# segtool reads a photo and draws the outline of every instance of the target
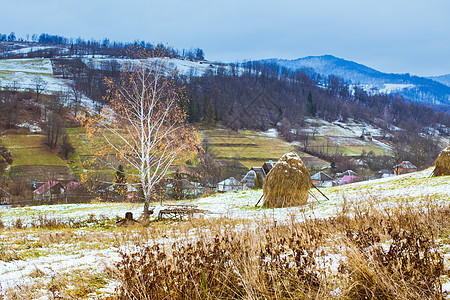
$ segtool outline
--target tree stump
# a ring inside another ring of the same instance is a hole
[[[140,222],[134,219],[133,220],[133,216],[132,212],[126,212],[125,217],[124,219],[121,219],[116,222],[117,226],[127,226],[132,225]]]

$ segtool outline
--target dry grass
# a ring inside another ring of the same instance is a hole
[[[341,213],[329,219],[308,219],[299,223],[296,215],[282,224],[271,221],[257,223],[229,218],[207,219],[201,218],[180,222],[153,222],[147,227],[134,226],[122,229],[113,226],[115,220],[89,216],[85,220],[69,223],[43,216],[37,217],[25,227],[23,221],[11,222],[23,224],[15,227],[10,225],[0,230],[4,243],[0,244],[0,259],[7,261],[19,259],[38,261],[40,256],[88,253],[102,250],[111,251],[123,250],[115,268],[102,267],[58,270],[52,274],[38,265],[28,276],[31,282],[5,292],[5,299],[35,299],[45,295],[53,299],[160,299],[324,299],[441,299],[446,296],[441,292],[442,277],[449,274],[448,266],[444,266],[440,239],[446,244],[450,238],[450,208],[437,206],[430,198],[419,210],[401,202],[394,214],[392,210],[381,211],[373,209],[369,203],[365,206],[344,202]],[[115,296],[100,292],[112,279],[119,283]]]
[[[442,254],[436,239],[448,234],[450,227],[450,209],[430,206],[420,213],[404,206],[396,215],[388,212],[360,212],[350,215],[343,213],[336,217],[324,220],[308,220],[299,223],[283,224],[261,224],[248,230],[233,230],[225,228],[215,234],[205,233],[171,243],[156,243],[143,245],[136,251],[122,252],[122,261],[117,264],[116,275],[120,282],[117,299],[422,299],[443,299],[442,286],[442,276],[449,275],[449,270],[444,267]],[[339,264],[335,271],[330,270],[329,256],[335,256],[334,264]]]

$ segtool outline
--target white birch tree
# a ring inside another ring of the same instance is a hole
[[[152,191],[156,184],[166,175],[170,166],[185,154],[193,155],[199,148],[199,139],[194,129],[186,124],[186,116],[179,104],[181,93],[172,76],[174,72],[166,58],[150,58],[134,60],[125,66],[121,73],[121,79],[117,82],[107,79],[109,104],[105,107],[99,115],[87,118],[85,124],[90,135],[99,135],[105,139],[109,147],[127,167],[135,170],[136,184],[141,186],[144,197],[144,214],[148,214]]]

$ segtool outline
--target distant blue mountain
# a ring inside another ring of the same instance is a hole
[[[436,81],[448,86],[450,86],[450,74],[445,74],[447,75],[436,76],[428,77],[428,78]]]
[[[372,93],[398,93],[414,101],[435,104],[441,104],[450,105],[450,86],[444,83],[450,81],[450,76],[443,78],[428,78],[403,74],[384,73],[361,64],[343,59],[330,55],[312,56],[293,60],[277,59],[276,58],[263,60],[260,62],[274,63],[292,70],[303,69],[307,71],[313,71],[323,76],[335,75],[354,85],[358,85]]]

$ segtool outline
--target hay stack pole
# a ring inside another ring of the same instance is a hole
[[[311,180],[310,175],[306,167],[298,155],[292,152],[283,155],[277,163],[268,174],[264,180],[263,191],[265,201],[263,205],[267,207],[284,207],[297,206],[306,204],[308,197],[308,193],[311,186]]]
[[[436,159],[435,164],[435,168],[433,172],[433,176],[441,176],[450,175],[450,146],[443,150],[442,150],[438,157]]]

